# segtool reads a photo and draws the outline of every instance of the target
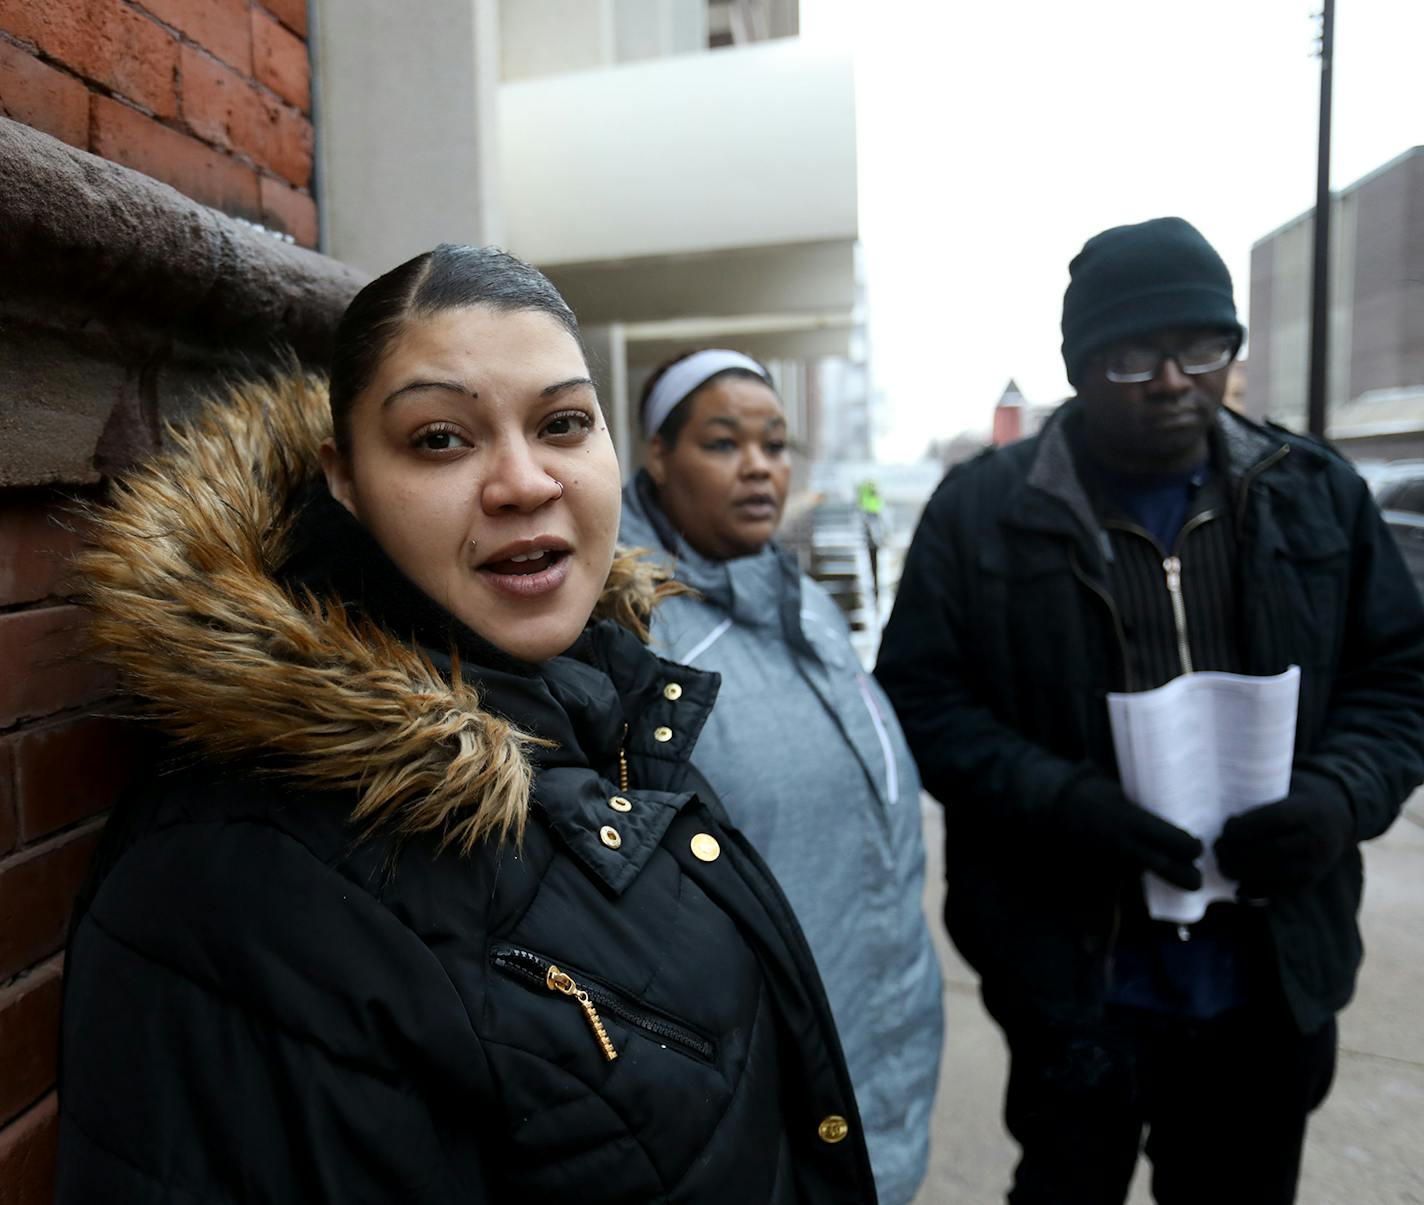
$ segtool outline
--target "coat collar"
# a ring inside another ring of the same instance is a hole
[[[658,501],[656,488],[645,470],[640,470],[624,489],[620,536],[625,544],[640,544],[661,549],[675,558],[673,568],[676,579],[719,608],[737,624],[746,628],[779,627],[784,639],[800,652],[815,657],[816,653],[801,624],[802,589],[800,569],[794,557],[771,540],[757,554],[726,560],[717,560],[700,555],[677,532]]]
[[[630,633],[606,622],[591,626],[574,650],[541,666],[539,691],[525,690],[519,703],[525,724],[538,724],[534,731],[559,731],[556,746],[534,752],[538,772],[533,801],[571,852],[615,894],[625,890],[657,847],[673,818],[692,796],[676,789],[686,781],[689,760],[711,710],[720,682],[718,675],[669,662],[648,652]],[[601,835],[607,826],[618,832],[617,848],[610,848]],[[629,773],[626,790],[619,780],[620,753]],[[614,809],[614,798],[626,800],[632,807]],[[532,704],[542,709],[538,716],[522,709]]]
[[[607,675],[614,664],[652,660],[631,633],[600,620],[573,655],[530,667],[504,655],[445,613],[398,572],[363,528],[325,495],[317,453],[330,425],[324,383],[310,377],[241,384],[168,435],[166,452],[117,481],[111,500],[88,515],[93,544],[80,561],[95,642],[161,730],[212,759],[251,762],[302,787],[355,795],[354,822],[456,839],[462,847],[523,827],[536,765],[599,774],[610,764],[609,717],[644,706]],[[631,558],[617,558],[600,609],[640,618],[650,609],[656,577]],[[684,758],[700,724],[681,725],[691,738],[676,747]],[[542,805],[557,812],[563,797],[551,790]],[[709,706],[715,683],[701,689]]]
[[[1081,422],[1081,403],[1074,397],[1053,413],[1034,440],[1027,475],[1005,518],[1008,524],[1025,529],[1070,536],[1095,549],[1100,549],[1100,526],[1076,466],[1073,445],[1075,429]],[[1259,425],[1221,406],[1214,417],[1211,444],[1214,464],[1225,474],[1234,496],[1239,496],[1259,473],[1275,464],[1290,444],[1270,429]]]

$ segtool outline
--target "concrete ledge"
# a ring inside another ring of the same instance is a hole
[[[152,178],[79,150],[24,125],[0,117],[0,287],[7,302],[51,299],[68,311],[88,311],[111,322],[149,327],[203,345],[240,346],[251,353],[288,345],[304,360],[325,361],[335,325],[348,300],[369,277],[349,266],[294,245],[207,208]]]

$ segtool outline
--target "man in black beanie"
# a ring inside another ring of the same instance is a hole
[[[926,786],[946,807],[947,924],[958,949],[981,975],[984,1004],[1004,1030],[1011,1056],[1005,1120],[1022,1149],[1010,1202],[1108,1205],[1124,1199],[1145,1131],[1155,1199],[1163,1205],[1284,1205],[1294,1199],[1307,1116],[1327,1094],[1336,1058],[1335,1014],[1350,999],[1362,953],[1356,918],[1363,881],[1358,842],[1383,834],[1424,774],[1424,606],[1361,479],[1326,445],[1236,416],[1220,404],[1242,337],[1226,266],[1200,233],[1176,217],[1101,232],[1072,261],[1062,317],[1063,356],[1076,393],[1035,436],[951,470],[927,506],[911,547],[875,671],[895,704]],[[1238,900],[1217,902],[1191,927],[1151,920],[1143,902],[1144,870],[1188,891],[1201,885],[1201,840],[1129,801],[1119,783],[1105,694],[1148,690],[1195,670],[1271,675],[1300,666],[1299,712],[1288,796],[1228,819],[1213,849],[1220,869],[1239,884]]]

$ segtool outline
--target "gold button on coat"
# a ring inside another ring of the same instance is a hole
[[[601,841],[608,847],[612,849],[617,849],[621,844],[621,838],[616,829],[610,826],[603,826],[599,833]]]
[[[629,812],[632,808],[632,803],[626,798],[620,795],[615,795],[609,799],[609,806],[614,810],[620,812]]]
[[[666,726],[660,726],[654,730],[654,739],[659,742],[667,742],[671,740],[673,736],[673,732],[671,728]]]
[[[845,1118],[839,1115],[833,1114],[827,1116],[818,1125],[818,1135],[821,1140],[829,1144],[839,1143],[847,1137],[849,1132],[849,1126]]]
[[[706,833],[697,833],[690,842],[691,850],[696,858],[705,862],[715,861],[720,855],[720,844],[714,837]]]
[[[665,685],[663,692],[665,698],[670,701],[677,701],[681,697],[683,692],[680,684],[673,682]]]

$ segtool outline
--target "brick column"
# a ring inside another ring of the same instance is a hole
[[[317,211],[311,188],[314,137],[305,2],[297,0],[143,0],[0,0],[0,113],[172,185],[194,199],[281,232],[308,248],[318,245]]]
[[[0,1205],[39,1205],[52,1199],[57,1128],[56,1055],[65,938],[73,900],[108,810],[132,770],[134,735],[116,715],[112,675],[82,657],[83,613],[66,597],[65,564],[81,542],[71,515],[73,499],[101,496],[108,475],[158,446],[162,427],[237,372],[251,373],[276,360],[323,364],[336,318],[364,277],[346,267],[220,214],[152,179],[0,117],[0,458]],[[230,11],[269,21],[253,7],[216,0],[186,4],[150,1],[145,8],[173,21],[217,20]],[[253,41],[269,45],[256,72],[298,95],[280,40],[269,27]],[[14,47],[0,37],[0,97],[9,103]],[[170,124],[122,105],[125,121],[149,121],[166,139],[183,137]],[[152,104],[167,105],[162,87],[144,76],[115,81],[133,90],[153,86]],[[131,34],[131,13],[114,26],[101,24],[106,37]],[[234,86],[205,62],[215,88]],[[0,28],[18,9],[0,0]],[[267,176],[249,166],[255,197]],[[193,48],[175,37],[175,64]],[[94,114],[118,101],[95,94]],[[30,1],[23,8],[55,14],[58,8]],[[180,114],[191,93],[185,90],[173,103]],[[279,137],[270,146],[276,163],[284,145]],[[36,41],[60,34],[36,26]]]

